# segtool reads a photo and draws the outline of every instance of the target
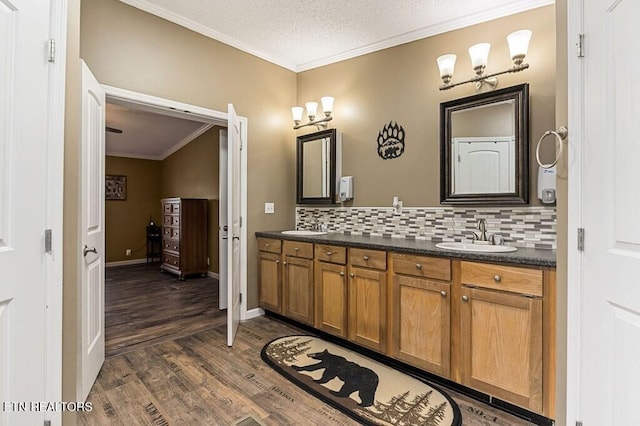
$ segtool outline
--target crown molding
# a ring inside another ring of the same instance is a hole
[[[215,125],[207,123],[200,127],[177,143],[160,155],[160,161],[165,159],[207,131]]]
[[[118,0],[121,2],[184,27],[195,32],[233,47],[269,62],[275,64],[292,71],[296,72],[296,65],[288,59],[276,57],[260,50],[248,44],[182,16],[144,0]]]
[[[118,0],[121,2],[184,27],[200,34],[238,49],[269,62],[295,72],[301,72],[349,59],[450,31],[485,22],[533,9],[554,4],[556,0],[523,0],[488,10],[438,24],[425,27],[367,45],[306,63],[296,64],[289,59],[272,55],[255,48],[255,47],[175,13],[153,4],[146,0]]]

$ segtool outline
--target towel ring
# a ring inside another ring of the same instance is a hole
[[[536,151],[536,159],[538,164],[541,168],[548,169],[555,166],[559,160],[562,155],[563,149],[563,141],[567,138],[568,130],[565,126],[561,126],[557,131],[551,130],[547,131],[542,135],[537,144]],[[540,147],[543,139],[550,135],[554,135],[556,140],[556,145],[559,146],[559,151],[555,159],[552,163],[547,164],[543,164],[540,159]]]

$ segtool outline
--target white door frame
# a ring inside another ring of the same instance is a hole
[[[105,91],[108,102],[115,103],[149,111],[181,118],[195,119],[227,128],[227,113],[167,99],[106,85],[101,85]],[[242,171],[241,200],[242,204],[241,213],[244,222],[241,231],[241,250],[240,263],[245,266],[241,269],[241,291],[245,296],[241,303],[241,320],[247,319],[246,297],[247,289],[247,234],[246,230],[247,206],[247,187],[246,183],[247,163],[247,148],[242,151],[241,159]],[[246,122],[246,117],[240,118]]]
[[[568,205],[567,222],[567,344],[566,375],[566,419],[557,419],[560,424],[574,425],[580,418],[581,336],[582,330],[580,319],[582,310],[582,273],[583,255],[577,248],[577,230],[583,226],[582,206],[583,202],[583,125],[584,121],[582,113],[583,92],[583,73],[581,60],[578,56],[575,43],[578,35],[583,33],[582,18],[582,0],[567,2],[568,66],[568,128],[570,129],[568,141],[568,188],[567,201]]]
[[[62,401],[62,348],[63,276],[63,246],[64,178],[65,113],[67,22],[67,0],[50,0],[50,29],[51,37],[56,43],[56,57],[50,68],[49,103],[49,119],[47,123],[49,137],[47,153],[47,175],[46,228],[52,230],[51,253],[45,256],[46,308],[45,341],[45,400],[50,401]],[[58,411],[51,411],[46,415],[53,426],[62,424],[62,414]]]

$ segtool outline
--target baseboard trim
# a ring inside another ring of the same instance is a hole
[[[245,319],[247,320],[261,316],[265,315],[265,311],[261,308],[253,308],[255,309],[247,310]]]
[[[219,280],[219,274],[211,271],[208,271],[207,274],[209,277],[214,278]]]
[[[105,263],[105,267],[115,267],[132,265],[139,264],[147,263],[147,262],[146,258],[143,258],[139,259],[134,259],[122,261],[117,261]]]

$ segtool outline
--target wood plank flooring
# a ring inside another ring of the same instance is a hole
[[[159,263],[151,263],[119,267],[106,268],[105,277],[105,340],[107,357],[115,355],[168,339],[190,334],[226,323],[226,311],[218,310],[218,280],[210,277],[203,278],[195,277],[180,281],[174,275],[160,272]]]
[[[266,365],[260,358],[260,350],[272,339],[286,335],[306,333],[298,328],[269,317],[260,317],[241,323],[233,349],[226,346],[226,325],[222,314],[217,309],[217,286],[210,282],[198,296],[194,296],[199,279],[180,281],[154,273],[155,267],[139,266],[108,270],[111,289],[121,285],[117,283],[122,277],[139,283],[141,297],[133,298],[134,290],[123,288],[119,298],[110,293],[107,304],[112,329],[121,333],[112,345],[111,356],[107,358],[87,400],[93,404],[93,411],[77,413],[78,425],[234,425],[239,420],[249,415],[266,425],[358,425],[351,418],[300,389]],[[464,425],[485,425],[518,426],[530,423],[448,390],[460,407]],[[177,313],[177,302],[187,300],[194,304],[207,297],[216,303],[197,314],[193,311]],[[167,334],[168,327],[158,315],[167,310],[174,311],[169,322],[191,319],[191,324],[176,328],[175,334]],[[126,339],[126,327],[133,327],[138,338]],[[137,325],[122,325],[134,319],[143,320]],[[144,276],[155,284],[144,285]],[[215,287],[215,298],[206,288]]]

